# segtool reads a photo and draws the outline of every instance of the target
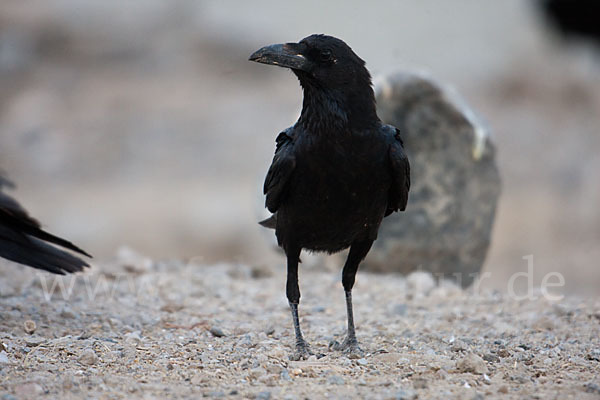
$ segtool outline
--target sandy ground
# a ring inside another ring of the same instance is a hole
[[[276,399],[329,398],[404,399],[444,398],[449,399],[595,399],[600,397],[600,302],[574,298],[552,299],[535,292],[536,299],[520,300],[495,292],[473,290],[465,292],[446,282],[436,286],[429,275],[419,272],[405,278],[359,273],[354,295],[358,337],[366,356],[354,360],[327,348],[332,339],[342,339],[345,332],[344,297],[337,272],[308,267],[301,271],[301,324],[314,351],[325,354],[324,358],[290,362],[293,340],[290,317],[284,293],[284,270],[233,264],[203,265],[193,261],[155,262],[124,249],[112,263],[95,267],[85,274],[60,278],[5,263],[0,266],[0,334],[3,348],[0,354],[0,399],[68,398],[237,398]]]

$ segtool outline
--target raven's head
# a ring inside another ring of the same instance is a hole
[[[296,74],[305,92],[305,106],[307,101],[321,102],[326,101],[332,102],[339,107],[348,119],[371,121],[377,119],[375,112],[375,104],[370,75],[363,60],[355,54],[351,48],[343,41],[334,37],[320,34],[314,34],[303,39],[297,43],[289,43],[266,46],[253,53],[248,60],[266,64],[289,68]],[[311,107],[315,109],[321,107]]]
[[[331,36],[316,34],[307,37],[296,43],[277,44],[263,47],[251,55],[249,60],[261,63],[289,68],[298,76],[302,83],[314,83],[326,88],[341,88],[355,84],[370,84],[370,77],[363,60],[357,56],[347,44],[341,40]]]

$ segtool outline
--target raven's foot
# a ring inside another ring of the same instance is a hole
[[[338,351],[342,351],[347,357],[352,359],[364,357],[365,353],[359,346],[358,342],[356,337],[351,337],[347,336],[344,341],[340,343],[334,340],[329,345],[330,349]]]
[[[307,360],[311,355],[315,355],[310,349],[310,348],[306,341],[302,340],[296,342],[296,348],[294,353],[290,356],[290,360],[292,361]]]

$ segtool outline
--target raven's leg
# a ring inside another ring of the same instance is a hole
[[[355,276],[361,261],[365,258],[371,247],[373,240],[367,240],[353,243],[350,249],[349,254],[343,269],[342,276],[342,283],[345,290],[348,322],[347,335],[345,339],[342,343],[334,342],[330,345],[336,350],[342,350],[348,354],[362,356],[363,352],[360,348],[356,337],[354,323],[352,303],[352,296],[351,292],[355,281]]]
[[[290,249],[286,249],[287,261],[287,274],[286,293],[289,303],[292,315],[296,339],[296,350],[294,354],[291,358],[294,360],[306,359],[313,354],[310,350],[308,345],[304,339],[300,328],[298,312],[298,308],[300,297],[300,292],[298,284],[298,263],[301,249]]]

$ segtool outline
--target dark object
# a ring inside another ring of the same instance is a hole
[[[50,244],[57,245],[89,257],[90,255],[70,242],[42,230],[38,221],[29,216],[26,210],[15,200],[2,192],[2,186],[13,187],[12,183],[0,176],[0,257],[35,268],[58,274],[77,272],[88,266],[86,262]]]
[[[303,106],[300,118],[295,125],[279,134],[274,158],[265,181],[266,207],[275,214],[261,225],[276,228],[276,236],[287,257],[287,278],[286,293],[291,308],[296,337],[296,358],[308,357],[310,352],[300,330],[298,312],[300,293],[298,285],[298,261],[302,249],[332,253],[351,247],[343,271],[342,281],[346,296],[348,324],[347,336],[342,344],[335,343],[332,347],[350,353],[360,353],[353,322],[351,292],[359,264],[367,254],[376,236],[383,217],[406,208],[410,184],[409,165],[398,130],[392,126],[383,124],[377,116],[370,75],[361,59],[340,39],[323,35],[312,35],[296,43],[279,44],[261,48],[249,57],[251,61],[290,68],[298,78],[304,92]]]
[[[563,35],[568,38],[577,37],[591,40],[600,46],[600,1],[596,0],[541,0],[539,3],[548,21]]]
[[[501,190],[501,181],[495,159],[495,150],[487,129],[478,121],[475,115],[456,94],[440,86],[429,78],[409,73],[395,73],[376,84],[378,112],[384,122],[397,126],[402,133],[410,157],[414,184],[411,188],[411,206],[405,214],[389,216],[382,224],[377,241],[364,263],[365,268],[376,271],[409,273],[420,269],[432,272],[434,276],[450,279],[465,287],[471,284],[482,268],[490,243],[496,207]]]

